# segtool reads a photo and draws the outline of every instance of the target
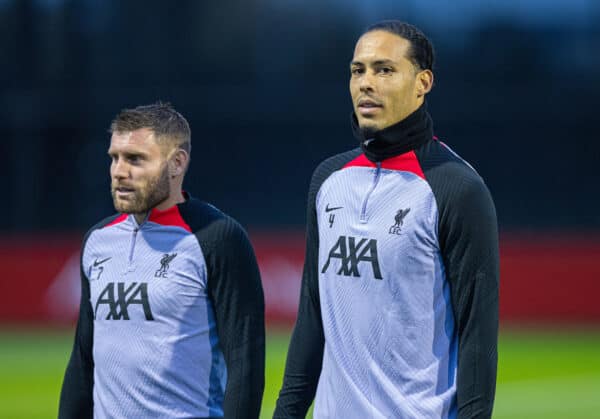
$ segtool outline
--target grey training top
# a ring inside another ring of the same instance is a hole
[[[366,146],[327,159],[315,170],[309,190],[307,222],[307,246],[298,317],[290,345],[283,384],[275,412],[275,418],[303,418],[314,397],[314,418],[486,418],[491,416],[496,381],[498,314],[498,241],[495,209],[487,188],[474,169],[432,135],[430,118],[422,108],[404,121],[381,132]]]
[[[188,198],[186,202],[162,211],[154,209],[140,226],[132,215],[113,216],[92,228],[84,241],[81,260],[82,300],[74,348],[66,373],[60,403],[59,418],[99,418],[159,418],[258,417],[264,384],[264,301],[260,277],[252,248],[243,229],[232,219],[210,205]]]

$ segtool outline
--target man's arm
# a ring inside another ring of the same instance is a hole
[[[321,186],[330,175],[361,154],[361,149],[356,149],[330,157],[319,165],[312,176],[308,192],[307,211],[306,249],[298,313],[296,322],[289,347],[282,388],[277,401],[274,418],[304,418],[315,396],[316,390],[321,372],[325,340],[320,307],[318,258],[319,254],[319,236],[316,209],[316,199]]]
[[[314,205],[308,219],[306,254],[302,281],[298,315],[290,343],[287,358],[283,383],[277,402],[274,418],[304,418],[314,398],[322,364],[324,345],[324,337],[319,300],[318,281],[318,235],[315,216]]]
[[[93,314],[90,302],[90,293],[89,282],[81,270],[81,293],[80,310],[72,353],[66,370],[60,398],[58,419],[84,419],[93,417],[93,377],[94,365],[92,353],[93,339]]]
[[[217,222],[218,226],[214,233],[217,238],[210,252],[208,264],[209,273],[208,284],[209,294],[214,306],[219,342],[227,368],[227,379],[223,407],[225,418],[258,418],[264,389],[265,341],[264,308],[264,299],[259,270],[252,247],[243,229],[231,218],[223,218]]]
[[[498,234],[495,208],[488,189],[478,176],[466,176],[449,181],[449,203],[441,208],[439,233],[441,249],[448,279],[450,283],[458,341],[457,402],[459,419],[491,417],[495,392],[497,365],[498,312],[499,266]]]

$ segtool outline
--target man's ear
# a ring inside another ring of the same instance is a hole
[[[421,70],[416,76],[416,88],[417,96],[421,97],[425,95],[430,92],[433,86],[434,78],[433,72],[430,70]]]
[[[189,154],[184,150],[180,148],[177,148],[169,160],[169,174],[172,178],[180,176],[184,174],[186,170],[189,160]]]

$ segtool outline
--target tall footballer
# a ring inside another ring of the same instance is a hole
[[[350,66],[350,91],[354,108],[351,124],[359,147],[327,159],[315,170],[309,190],[307,220],[307,246],[298,317],[289,349],[283,385],[277,403],[275,418],[303,418],[314,398],[314,418],[489,418],[492,412],[496,379],[497,353],[499,260],[496,214],[488,188],[473,168],[433,134],[433,124],[424,99],[433,86],[433,48],[424,34],[414,26],[399,21],[384,21],[369,27],[358,40]]]

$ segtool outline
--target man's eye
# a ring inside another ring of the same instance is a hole
[[[363,73],[365,71],[361,68],[354,68],[351,70],[351,74],[355,75],[359,75]]]
[[[393,69],[389,67],[383,67],[379,69],[379,72],[385,74],[389,74],[393,72]]]

